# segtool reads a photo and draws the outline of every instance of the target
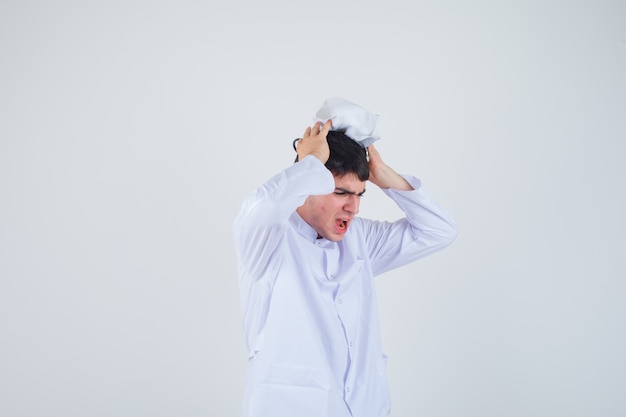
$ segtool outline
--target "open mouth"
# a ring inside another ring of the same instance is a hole
[[[345,220],[338,219],[336,222],[336,226],[338,230],[338,231],[342,232],[346,230],[347,228],[348,222],[349,221]]]

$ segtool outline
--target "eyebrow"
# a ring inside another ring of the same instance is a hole
[[[341,192],[346,194],[353,195],[361,196],[366,192],[365,188],[362,192],[359,193],[345,189],[346,188],[336,187],[335,190],[335,192]]]

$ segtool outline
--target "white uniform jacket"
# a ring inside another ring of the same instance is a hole
[[[385,372],[386,358],[381,349],[378,314],[372,277],[442,249],[456,238],[457,230],[450,216],[427,195],[417,178],[404,177],[416,189],[412,191],[383,190],[405,213],[406,217],[394,222],[382,222],[355,218],[341,242],[317,239],[317,234],[295,211],[309,195],[331,194],[335,187],[333,176],[318,159],[309,155],[278,174],[247,196],[233,226],[238,261],[240,290],[244,331],[249,352],[249,364],[243,404],[243,417],[386,417],[391,409]]]

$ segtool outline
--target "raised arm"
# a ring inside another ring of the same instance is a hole
[[[366,238],[372,261],[372,267],[375,275],[395,268],[433,253],[449,245],[456,237],[458,232],[457,227],[448,213],[431,198],[422,185],[421,181],[414,177],[400,175],[389,166],[383,162],[379,152],[371,144],[368,148],[369,156],[370,176],[369,180],[383,190],[385,194],[392,198],[407,217],[394,222],[369,221],[364,224],[367,231]]]
[[[333,176],[322,162],[328,159],[329,152],[326,136],[330,127],[330,122],[323,126],[318,122],[312,127],[307,128],[297,147],[299,162],[278,173],[246,197],[233,225],[234,238],[241,266],[245,270],[255,276],[262,272],[287,227],[289,217],[306,199],[309,195],[318,195],[331,193],[335,186]]]

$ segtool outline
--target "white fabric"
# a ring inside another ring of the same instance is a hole
[[[337,97],[333,97],[326,100],[316,114],[314,121],[326,122],[329,118],[332,122],[332,130],[336,130],[343,131],[347,136],[361,144],[365,148],[381,138],[376,129],[376,124],[378,119],[378,115],[372,113],[363,107],[342,98]]]
[[[249,352],[248,374],[243,405],[243,417],[380,417],[389,415],[390,405],[385,369],[386,359],[381,349],[379,322],[373,277],[432,253],[448,245],[456,237],[456,228],[450,216],[430,198],[416,177],[404,177],[416,189],[412,191],[384,190],[406,214],[406,218],[391,223],[355,218],[343,239],[337,243],[317,238],[317,233],[295,211],[309,196],[333,193],[335,185],[333,176],[316,157],[307,156],[272,178],[246,198],[233,226],[238,265],[244,331]]]

